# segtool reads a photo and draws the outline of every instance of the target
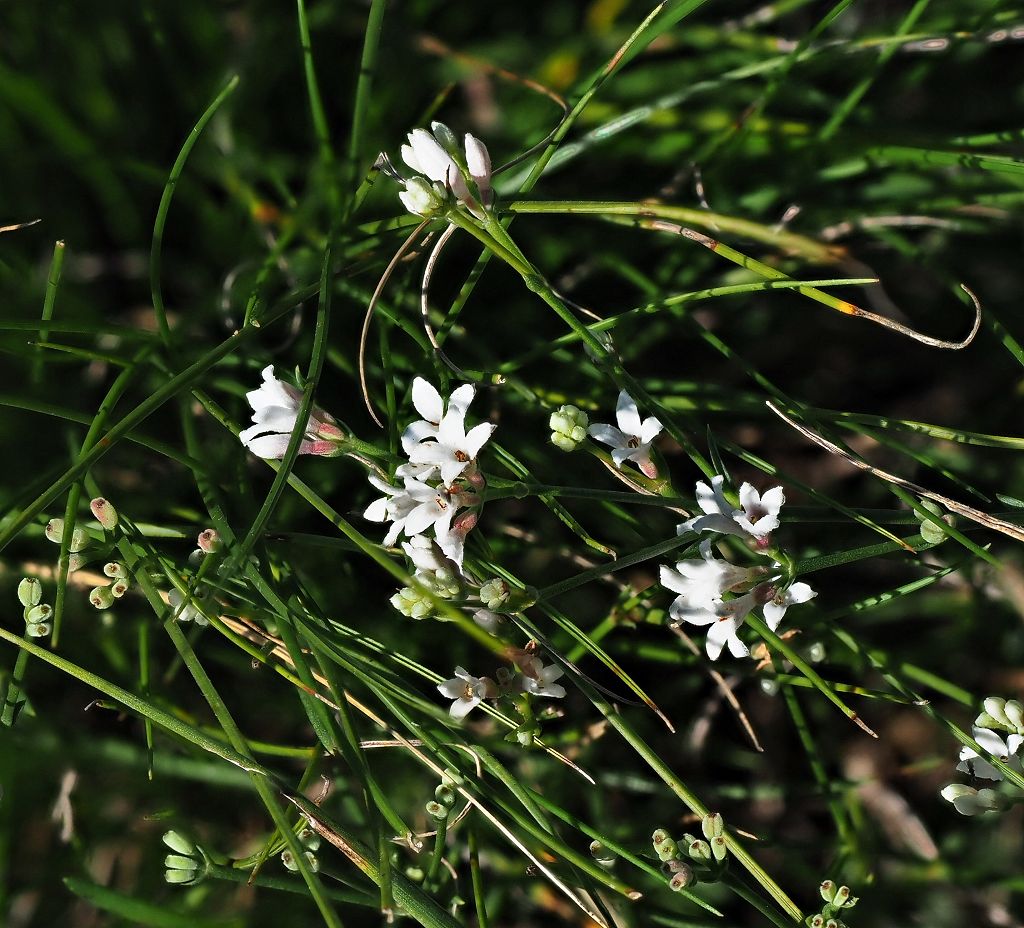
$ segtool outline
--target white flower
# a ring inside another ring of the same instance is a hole
[[[449,404],[449,408],[437,427],[436,438],[427,438],[412,446],[408,453],[412,464],[439,467],[442,484],[448,486],[474,462],[480,450],[489,439],[495,428],[494,424],[482,423],[467,431],[465,427],[466,409]]]
[[[1002,798],[997,792],[991,789],[976,789],[967,785],[954,783],[943,788],[940,792],[941,797],[953,804],[956,811],[963,815],[971,816],[984,812],[1002,809],[1004,805]]]
[[[766,623],[772,631],[776,630],[790,605],[804,603],[815,597],[817,593],[808,584],[801,582],[795,582],[783,591],[777,591],[773,597],[764,604],[763,613]]]
[[[735,521],[751,535],[759,539],[766,536],[779,526],[778,513],[785,502],[785,498],[781,485],[766,491],[763,496],[748,482],[741,485],[739,494],[742,512],[738,511],[734,514]]]
[[[419,501],[411,495],[406,484],[400,487],[391,485],[371,474],[368,478],[371,483],[386,495],[372,502],[363,513],[364,518],[377,522],[389,521],[393,523],[382,543],[386,548],[393,545],[405,527],[405,522],[409,514],[419,505]]]
[[[491,167],[489,155],[485,146],[473,136],[467,133],[464,139],[464,153],[458,151],[458,143],[452,132],[440,122],[433,122],[430,131],[420,128],[409,133],[407,145],[402,146],[401,152],[402,158],[411,169],[431,180],[442,184],[473,212],[479,215],[481,211],[481,203],[485,206],[491,202]],[[471,192],[467,180],[467,174],[476,187],[480,197],[479,202]],[[408,208],[415,211],[403,198]],[[464,163],[461,168],[457,158]]]
[[[678,596],[670,606],[670,617],[673,621],[710,626],[705,644],[707,653],[711,660],[717,660],[726,645],[732,655],[739,658],[749,656],[749,650],[739,638],[737,633],[747,616],[758,603],[758,591],[756,590],[727,601],[698,602],[689,600],[685,595]],[[664,567],[661,581],[665,582]]]
[[[658,477],[658,471],[650,456],[651,444],[662,430],[662,424],[653,416],[641,421],[636,402],[623,390],[618,397],[616,413],[618,428],[607,424],[597,423],[589,426],[588,433],[595,439],[612,447],[612,459],[619,469],[626,460],[632,460],[646,476],[652,479]]]
[[[434,541],[423,535],[416,535],[407,542],[402,542],[403,549],[418,571],[436,572],[441,570],[450,571],[452,565],[448,558],[444,556]]]
[[[426,439],[437,438],[439,426],[447,411],[460,410],[465,415],[475,395],[474,387],[468,384],[462,385],[451,394],[446,407],[439,392],[427,381],[419,376],[413,380],[412,397],[414,408],[423,418],[410,424],[404,431],[401,440],[403,449],[407,455],[415,445]]]
[[[462,719],[475,707],[485,699],[498,697],[498,688],[494,681],[487,677],[478,678],[471,675],[462,667],[456,667],[455,672],[456,676],[437,686],[442,695],[454,700],[449,711],[451,716],[456,719]]]
[[[253,412],[252,417],[255,424],[239,433],[239,439],[253,454],[265,459],[281,459],[284,455],[295,427],[302,394],[297,388],[276,378],[272,364],[262,371],[263,382],[259,388],[245,394]],[[339,453],[338,443],[343,434],[333,418],[318,406],[313,406],[305,430],[305,436],[299,447],[299,453],[327,456]]]
[[[781,486],[767,490],[763,496],[749,483],[742,484],[740,490],[741,509],[734,509],[723,494],[724,475],[715,475],[710,486],[701,481],[696,484],[697,503],[704,515],[695,517],[677,526],[678,534],[706,531],[752,538],[761,543],[779,524],[778,514],[785,500]]]
[[[534,695],[552,698],[564,698],[566,694],[564,687],[553,682],[563,676],[564,670],[560,666],[552,665],[544,666],[541,660],[535,656],[523,652],[514,658],[516,664],[522,673],[518,682],[521,691]]]
[[[723,594],[763,576],[763,570],[739,567],[721,559],[717,559],[712,555],[710,538],[700,543],[701,559],[690,559],[678,562],[675,570],[663,565],[661,569],[661,584],[679,594],[691,604],[710,603],[721,600]]]
[[[986,752],[997,757],[1012,768],[1019,771],[1022,767],[1019,752],[1024,740],[1020,734],[1010,734],[1005,740],[997,733],[988,729],[975,727],[971,730],[973,738]],[[1004,774],[992,764],[981,756],[972,747],[964,746],[959,755],[960,763],[956,766],[958,771],[971,773],[975,777],[998,781],[1004,779]]]

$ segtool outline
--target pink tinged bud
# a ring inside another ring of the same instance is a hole
[[[317,425],[316,432],[317,436],[325,440],[334,441],[341,441],[346,437],[341,428],[331,421],[327,421],[321,420]]]
[[[323,440],[317,440],[315,441],[303,442],[300,447],[300,454],[307,454],[328,457],[336,456],[342,453],[337,443],[333,441]]]
[[[478,513],[471,511],[463,513],[456,518],[452,525],[452,531],[464,538],[476,525],[478,521]]]
[[[208,554],[215,553],[221,549],[222,543],[220,536],[213,528],[207,528],[198,535],[197,542],[199,549]]]
[[[640,469],[643,474],[650,479],[656,479],[659,475],[657,467],[651,459],[642,460],[637,462]]]
[[[118,522],[118,515],[116,510],[112,504],[102,497],[94,498],[90,503],[90,508],[94,517],[106,531],[112,531],[116,526]]]

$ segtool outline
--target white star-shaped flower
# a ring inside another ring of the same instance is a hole
[[[675,570],[663,565],[661,569],[661,585],[681,595],[691,604],[710,603],[721,600],[723,594],[761,577],[763,572],[757,569],[743,568],[713,557],[710,538],[700,543],[701,559],[690,559],[678,562]]]
[[[262,371],[263,382],[260,387],[247,393],[246,397],[253,410],[253,425],[239,433],[239,439],[253,454],[265,459],[281,459],[284,455],[295,427],[302,394],[297,388],[276,378],[272,364]],[[344,437],[334,418],[314,404],[305,429],[305,436],[299,447],[299,453],[326,456],[338,454],[338,440]]]
[[[498,688],[494,681],[487,677],[477,677],[470,675],[463,667],[456,667],[455,672],[456,676],[438,685],[438,690],[446,697],[454,700],[449,710],[451,717],[457,720],[462,719],[485,699],[495,698],[499,695]]]
[[[715,475],[710,486],[701,481],[696,484],[696,497],[698,506],[704,514],[693,518],[677,526],[678,535],[690,532],[713,532],[733,535],[754,540],[762,546],[765,538],[779,525],[779,512],[786,499],[781,487],[772,488],[762,495],[749,483],[742,484],[740,490],[741,509],[735,509],[723,494],[724,476]]]
[[[437,438],[439,426],[447,410],[461,410],[465,415],[476,393],[474,387],[468,384],[463,385],[453,391],[446,406],[439,392],[425,378],[417,377],[413,380],[412,393],[413,406],[422,418],[412,423],[404,430],[401,440],[403,449],[407,455],[415,445],[424,440]]]
[[[412,446],[408,453],[413,465],[429,465],[439,468],[441,481],[446,486],[450,486],[475,460],[480,450],[489,439],[495,428],[494,424],[482,423],[467,431],[465,425],[465,408],[450,406],[438,425],[436,438],[427,438]]]
[[[612,447],[612,459],[620,470],[624,462],[631,459],[646,476],[653,479],[659,475],[657,469],[651,458],[651,444],[664,428],[657,418],[649,417],[641,421],[637,404],[624,390],[619,393],[616,412],[618,428],[608,424],[596,423],[589,426],[588,432],[594,439]]]
[[[727,601],[692,601],[685,595],[678,596],[670,606],[670,617],[675,623],[684,622],[692,624],[710,626],[705,644],[707,653],[711,660],[717,660],[726,645],[732,655],[739,658],[749,656],[749,650],[737,635],[747,616],[758,603],[757,592],[752,591]],[[662,567],[662,582],[667,586],[665,574],[666,568]]]
[[[552,698],[564,698],[566,694],[564,687],[554,682],[565,674],[562,667],[555,665],[545,665],[538,657],[524,653],[515,658],[515,662],[521,673],[518,683],[521,691],[534,695]]]
[[[803,582],[797,582],[790,585],[787,589],[778,592],[764,604],[763,613],[766,623],[773,632],[777,629],[789,606],[806,602],[815,597],[817,593],[807,584]]]

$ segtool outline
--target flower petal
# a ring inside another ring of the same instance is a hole
[[[451,706],[449,711],[452,718],[458,720],[465,718],[482,700],[475,696],[469,699],[462,698],[455,701]]]
[[[640,436],[642,425],[637,405],[625,390],[619,392],[616,410],[616,416],[619,429],[628,436]]]
[[[645,419],[641,425],[639,436],[641,440],[642,444],[648,444],[663,431],[663,427],[659,420],[653,416]]]
[[[412,389],[412,397],[414,408],[426,421],[437,425],[440,421],[444,413],[442,399],[438,391],[427,381],[421,377],[416,377],[413,382]]]
[[[460,410],[464,413],[467,411],[473,400],[475,395],[475,389],[473,385],[469,384],[464,384],[452,392],[448,402],[448,410],[455,409]]]
[[[465,438],[463,449],[471,459],[475,459],[483,445],[488,441],[496,427],[493,423],[483,423],[476,426],[469,431]]]
[[[596,423],[590,425],[587,431],[592,438],[614,448],[623,448],[627,446],[628,437],[619,429],[607,424]]]
[[[371,521],[379,522],[383,522],[387,520],[387,507],[388,497],[382,497],[372,502],[363,512],[363,517]]]

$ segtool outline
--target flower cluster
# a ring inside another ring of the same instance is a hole
[[[781,563],[741,567],[713,556],[711,539],[704,539],[699,546],[701,557],[677,562],[675,569],[662,565],[660,583],[678,595],[669,608],[672,622],[710,626],[706,640],[707,655],[715,661],[726,646],[734,657],[747,657],[750,651],[737,634],[752,610],[761,607],[766,624],[773,630],[777,629],[789,606],[810,600],[817,594],[807,583],[787,581]],[[679,534],[706,532],[735,535],[746,539],[756,553],[767,556],[771,545],[770,533],[779,525],[778,514],[785,500],[781,487],[770,489],[762,496],[747,482],[740,489],[741,509],[734,509],[724,497],[722,476],[715,476],[710,487],[701,481],[697,485],[697,502],[704,514],[682,523],[677,529]]]
[[[983,710],[975,720],[971,735],[982,749],[1016,771],[1021,771],[1024,757],[1024,705],[1016,700],[1007,700],[997,697],[989,697],[983,701]],[[952,783],[943,788],[940,795],[952,804],[961,815],[974,815],[987,811],[998,811],[1007,807],[1007,800],[1002,794],[991,788],[977,788],[964,784]],[[997,783],[1004,780],[1004,773],[970,746],[964,746],[960,752],[957,770],[968,774],[974,779],[988,780]]]
[[[852,896],[849,886],[837,886],[833,880],[824,880],[819,888],[820,894],[825,903],[820,912],[805,919],[805,924],[811,928],[848,928],[840,916],[842,912],[855,906],[858,901],[858,897]]]
[[[373,521],[391,523],[383,544],[392,547],[401,534],[413,540],[431,530],[443,555],[461,571],[466,534],[476,525],[481,490],[486,483],[477,466],[477,456],[496,426],[484,422],[466,431],[466,415],[474,396],[474,388],[469,384],[454,390],[446,405],[436,389],[422,378],[415,378],[412,391],[413,405],[423,419],[411,423],[402,434],[401,445],[409,460],[397,469],[396,476],[400,483],[391,484],[371,474],[370,482],[385,495],[371,503],[363,516]],[[405,551],[420,570],[449,569],[437,557],[427,538],[427,543],[414,541]]]
[[[632,460],[646,477],[653,479],[658,477],[658,470],[651,456],[653,440],[661,433],[663,427],[658,419],[652,416],[642,420],[636,403],[624,390],[619,393],[616,411],[617,427],[608,424],[598,423],[590,425],[587,431],[590,436],[612,448],[612,459],[620,470],[624,462]]]
[[[557,665],[546,665],[530,651],[518,650],[512,657],[516,669],[514,673],[502,667],[496,674],[496,678],[471,676],[463,667],[456,667],[454,677],[438,685],[439,692],[446,697],[453,700],[449,710],[451,717],[460,721],[482,701],[520,694],[551,698],[563,698],[566,694],[565,688],[556,682],[565,672]]]
[[[416,174],[408,178],[394,173],[405,189],[398,196],[410,213],[422,216],[432,216],[446,210],[450,203],[450,195],[480,219],[493,199],[491,184],[492,169],[488,150],[480,140],[467,133],[461,146],[453,132],[444,123],[432,122],[430,131],[419,127],[408,134],[408,143],[401,148],[402,159]]]
[[[252,417],[254,424],[239,433],[239,440],[255,455],[264,459],[283,459],[296,424],[303,392],[294,386],[278,379],[271,364],[262,371],[263,382],[257,389],[247,393],[246,397],[253,410]],[[311,410],[299,448],[299,454],[334,457],[342,453],[341,445],[344,435],[333,417],[315,404]]]
[[[167,855],[164,862],[165,868],[164,878],[167,883],[181,885],[190,885],[200,882],[208,873],[210,862],[205,852],[188,837],[180,832],[171,830],[163,835],[162,841],[172,853]]]

